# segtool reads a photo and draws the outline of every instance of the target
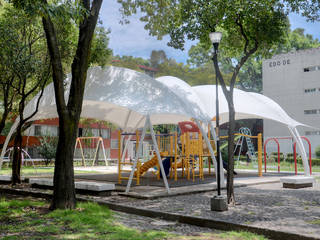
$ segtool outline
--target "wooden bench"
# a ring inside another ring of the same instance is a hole
[[[83,194],[95,195],[104,196],[109,196],[111,195],[111,191],[115,190],[115,184],[111,183],[90,182],[88,181],[76,181],[75,184],[76,193]],[[53,179],[45,178],[31,178],[29,181],[32,187],[51,189],[53,188]]]

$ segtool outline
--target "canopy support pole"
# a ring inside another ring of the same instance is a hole
[[[10,130],[6,138],[1,152],[0,159],[0,170],[2,169],[3,159],[4,161],[4,156],[6,152],[7,147],[9,143],[10,139],[17,127],[19,123],[19,116],[15,121]]]
[[[158,145],[156,140],[155,135],[153,128],[153,126],[150,119],[150,117],[148,114],[147,118],[149,125],[152,139],[156,153],[158,161],[162,175],[163,180],[166,188],[167,189],[167,193],[170,194],[170,191],[166,176],[162,162],[162,161],[159,150]]]
[[[288,126],[290,132],[297,144],[300,151],[304,168],[304,175],[306,176],[310,176],[310,169],[308,161],[307,156],[303,143],[302,143],[300,135],[295,127]]]
[[[125,192],[128,193],[130,189],[134,173],[135,169],[137,165],[137,162],[140,157],[140,150],[145,137],[146,131],[148,124],[148,116],[145,121],[145,123],[142,134],[141,138],[139,142],[138,148],[136,152],[136,154],[132,168],[127,185],[126,190]]]

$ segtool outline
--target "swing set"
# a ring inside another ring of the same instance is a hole
[[[277,145],[277,169],[279,173],[280,171],[280,145],[279,140],[293,140],[293,137],[273,137],[266,139],[266,140],[264,144],[264,166],[265,174],[267,171],[267,144],[272,141],[274,141]],[[309,154],[308,156],[309,158],[310,174],[312,174],[312,159],[311,144],[310,140],[306,137],[305,136],[301,136],[300,138],[306,141],[308,145]],[[294,161],[295,175],[299,174],[298,173],[297,164],[297,157],[296,146],[296,142],[294,142],[293,145],[293,153]]]
[[[74,155],[76,154],[76,150],[79,148],[80,149],[82,166],[86,167],[87,166],[86,161],[92,161],[91,167],[92,166],[94,166],[99,160],[99,149],[102,148],[103,158],[104,158],[105,166],[108,166],[108,164],[105,149],[103,142],[103,138],[101,137],[78,137],[76,140]],[[85,154],[84,151],[85,149],[87,153],[89,151],[92,149],[95,149],[93,156],[90,156],[93,154]]]

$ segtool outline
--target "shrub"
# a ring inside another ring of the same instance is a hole
[[[40,155],[44,158],[46,166],[50,163],[52,159],[54,159],[56,155],[56,151],[58,142],[58,138],[56,137],[45,137],[44,135],[44,137],[40,139],[40,146],[37,147],[38,150]]]
[[[318,146],[317,146],[315,150],[315,154],[317,158],[320,158],[320,145]]]

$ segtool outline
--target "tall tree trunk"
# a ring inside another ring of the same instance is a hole
[[[54,191],[52,203],[50,209],[65,208],[75,208],[76,202],[75,190],[74,185],[74,177],[73,158],[76,136],[77,136],[79,117],[77,122],[77,119],[66,118],[65,119],[61,117],[59,119],[59,137],[56,155],[54,175]]]
[[[227,97],[228,98],[229,118],[228,139],[228,158],[227,179],[227,198],[228,204],[232,204],[233,205],[235,204],[234,191],[234,143],[235,120],[235,112],[233,100],[233,94],[229,93]]]
[[[22,127],[20,123],[19,124],[17,128],[16,135],[14,142],[13,160],[12,163],[12,185],[20,184],[21,182],[21,174],[22,152]]]
[[[51,60],[57,110],[59,117],[59,138],[55,163],[54,180],[54,196],[51,205],[51,209],[61,208],[62,209],[75,207],[76,203],[74,184],[73,157],[74,150],[77,134],[79,121],[82,108],[82,104],[89,62],[91,43],[98,18],[99,12],[102,4],[102,0],[93,0],[92,3],[88,0],[82,0],[81,3],[83,7],[87,9],[89,13],[84,16],[79,25],[79,33],[77,49],[71,68],[72,78],[70,85],[70,90],[67,104],[64,97],[64,76],[61,57],[54,25],[49,14],[42,18],[44,28]]]
[[[6,107],[5,108],[5,109],[2,115],[2,117],[0,121],[0,136],[5,126],[5,123],[9,113]]]

